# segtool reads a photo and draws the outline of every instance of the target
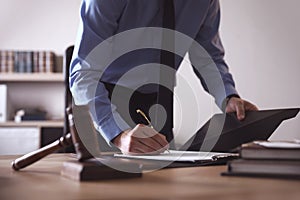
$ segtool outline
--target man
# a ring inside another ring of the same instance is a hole
[[[256,106],[240,98],[235,88],[233,79],[224,60],[224,51],[218,33],[220,18],[219,0],[83,0],[81,8],[81,22],[72,60],[70,78],[70,86],[76,104],[88,104],[96,127],[107,142],[115,144],[124,154],[153,154],[160,153],[173,146],[173,98],[172,100],[174,77],[175,73],[183,59],[183,55],[174,55],[166,51],[172,51],[188,53],[195,72],[206,91],[214,97],[218,106],[227,112],[236,112],[238,119],[243,121],[246,110],[257,110]],[[162,118],[164,111],[158,112],[159,108],[156,106],[156,118],[151,120],[157,122],[152,128],[142,124],[148,124],[134,111],[141,109],[146,112],[146,119],[150,114],[149,110],[156,104],[162,105],[166,112],[166,117]],[[158,73],[153,63],[158,63],[169,66],[173,71],[160,67]],[[178,41],[180,37],[185,38],[186,35],[195,42],[186,42]],[[158,86],[152,83],[155,77],[159,77]],[[158,32],[163,29],[176,30],[177,33],[165,31]],[[154,126],[162,120],[164,123],[160,128]],[[210,58],[209,60],[205,54],[198,45],[204,48]],[[155,49],[156,44],[161,44],[163,50]],[[113,57],[112,62],[106,61],[107,57]],[[144,66],[141,71],[137,66]],[[166,47],[164,45],[164,41],[168,41]],[[144,42],[144,49],[140,49]],[[121,51],[128,48],[128,52]],[[135,45],[135,49],[130,47]],[[114,99],[116,93],[118,97]],[[128,97],[128,101],[124,100]]]

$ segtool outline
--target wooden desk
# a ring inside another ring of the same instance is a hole
[[[226,166],[201,167],[189,168],[166,169],[154,172],[144,174],[142,178],[93,182],[78,182],[70,180],[60,176],[60,170],[64,161],[73,159],[69,154],[56,154],[47,157],[31,166],[18,172],[13,171],[10,166],[11,161],[18,157],[14,156],[0,156],[0,200],[22,199],[55,200],[62,199],[66,200],[83,199],[204,199],[208,199],[212,200],[219,199],[226,200],[239,199],[237,200],[245,199],[280,200],[284,199],[289,200],[295,199],[299,200],[300,194],[300,181],[254,178],[226,177],[220,176],[220,173],[226,170]]]

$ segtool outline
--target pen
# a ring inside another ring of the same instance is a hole
[[[139,109],[136,110],[137,113],[142,115],[142,116],[147,122],[150,127],[154,129],[154,128],[151,122],[147,117],[143,111]],[[166,149],[167,152],[170,153],[169,149]]]
[[[143,111],[139,109],[136,110],[137,113],[142,115],[143,117],[147,122],[151,128],[154,128],[152,124],[151,123],[151,122],[147,117]]]

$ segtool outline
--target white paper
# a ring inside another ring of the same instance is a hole
[[[213,161],[215,156],[227,157],[233,155],[233,154],[224,153],[210,152],[206,152],[186,151],[180,151],[170,150],[170,152],[165,152],[161,154],[157,155],[141,155],[143,156],[137,155],[131,155],[117,154],[113,155],[116,157],[127,158],[142,159],[149,160],[168,161],[174,162],[175,161],[187,162],[204,161]]]
[[[300,143],[291,141],[289,142],[279,141],[263,142],[258,141],[254,142],[254,143],[267,148],[281,148],[285,149],[283,148],[289,149],[293,148],[293,149],[295,148],[300,149]]]

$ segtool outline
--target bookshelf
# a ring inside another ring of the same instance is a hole
[[[3,84],[7,86],[7,102],[10,107],[11,105],[10,113],[6,121],[0,123],[0,144],[2,147],[0,154],[8,154],[17,152],[21,154],[24,154],[53,142],[63,134],[64,122],[63,118],[64,116],[64,98],[65,86],[63,73],[44,73],[40,72],[38,73],[0,73],[0,84]],[[23,121],[18,123],[13,120],[15,111],[21,108],[36,108],[34,107],[40,108],[47,112],[47,120],[39,121]],[[23,144],[20,146],[15,144]]]
[[[23,154],[28,153],[28,149],[21,150],[27,146],[31,151],[44,146],[54,141],[62,135],[63,135],[64,121],[64,109],[65,87],[64,76],[62,68],[62,62],[58,62],[54,72],[0,72],[0,85],[6,85],[7,91],[6,95],[7,97],[7,108],[12,107],[7,109],[8,115],[6,121],[0,123],[0,145],[5,146],[6,144],[6,149],[0,150],[0,154],[3,153],[16,152],[17,149],[21,149],[18,153]],[[14,117],[16,110],[22,109],[24,108],[38,108],[47,112],[46,120],[36,121],[29,121],[15,122]],[[14,144],[22,144],[21,146]]]
[[[38,108],[47,112],[47,119],[52,120],[62,119],[64,115],[64,97],[65,87],[64,76],[62,72],[52,73],[44,73],[41,72],[37,73],[0,73],[0,85],[6,85],[7,89],[7,95],[6,93],[7,102],[7,106],[9,106],[8,115],[6,121],[13,121],[14,112],[17,110],[27,108]]]

